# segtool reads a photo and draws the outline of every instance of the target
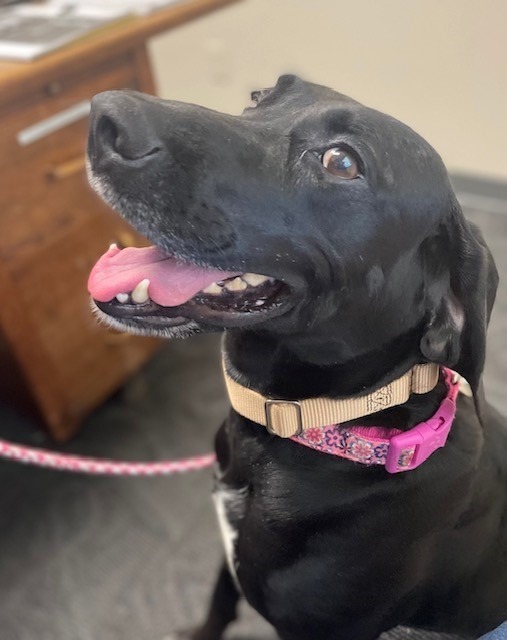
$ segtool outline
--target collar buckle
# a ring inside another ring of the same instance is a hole
[[[303,431],[302,409],[300,401],[294,401],[273,399],[269,399],[264,402],[265,409],[266,425],[267,430],[270,434],[285,438],[301,435]],[[286,411],[290,406],[293,410]]]
[[[395,473],[412,470],[418,467],[424,462],[437,450],[446,444],[453,422],[456,410],[456,402],[455,397],[447,397],[442,403],[436,414],[429,420],[420,424],[408,431],[397,435],[391,438],[385,464],[386,470],[391,473]]]

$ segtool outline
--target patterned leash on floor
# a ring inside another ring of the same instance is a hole
[[[192,457],[151,463],[147,462],[129,462],[57,453],[46,450],[14,444],[4,440],[0,440],[0,457],[14,462],[63,471],[96,475],[141,477],[162,476],[167,476],[200,470],[212,466],[216,459],[213,453]]]

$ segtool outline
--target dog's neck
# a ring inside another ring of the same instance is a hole
[[[280,339],[268,334],[249,332],[230,332],[224,336],[224,349],[231,373],[238,382],[268,396],[296,400],[318,396],[347,397],[368,393],[398,378],[422,360],[417,347],[420,330],[416,329],[378,350],[352,357],[342,349],[337,341],[320,341],[316,338]],[[353,424],[374,425],[407,429],[433,415],[446,393],[445,385],[439,383],[433,391],[423,395],[413,395],[407,403],[351,422]]]
[[[337,339],[314,336],[293,336],[281,337],[266,333],[247,331],[225,333],[224,346],[228,360],[232,366],[239,382],[247,385],[264,394],[294,399],[305,397],[328,396],[332,397],[351,396],[371,391],[397,378],[413,366],[421,362],[422,357],[417,347],[421,335],[418,328],[377,349],[359,354],[354,354]]]

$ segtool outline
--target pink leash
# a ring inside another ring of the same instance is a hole
[[[74,472],[96,475],[125,476],[140,476],[144,477],[155,476],[166,476],[204,469],[213,465],[216,459],[214,454],[208,454],[187,458],[152,463],[144,462],[117,462],[113,460],[79,456],[71,454],[60,454],[41,449],[13,444],[4,440],[0,440],[0,457],[19,463],[63,471]]]

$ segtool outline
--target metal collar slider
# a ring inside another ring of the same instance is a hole
[[[302,408],[299,401],[293,401],[273,399],[267,399],[265,403],[266,429],[271,434],[286,438],[300,435],[303,431]],[[295,411],[279,410],[284,407],[292,408]]]

